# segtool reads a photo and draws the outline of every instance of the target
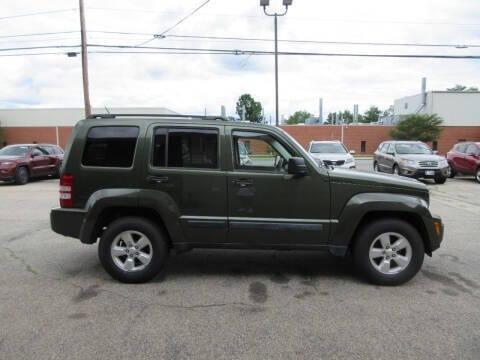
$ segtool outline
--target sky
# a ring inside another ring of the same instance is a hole
[[[219,115],[221,105],[226,105],[227,115],[234,115],[236,101],[241,94],[249,93],[264,106],[266,117],[274,116],[275,106],[274,77],[274,57],[269,55],[110,54],[98,53],[99,47],[88,47],[91,104],[96,107],[165,107],[180,113]],[[324,118],[329,111],[352,110],[354,104],[359,104],[361,114],[372,104],[386,110],[396,98],[420,93],[421,77],[428,77],[427,90],[444,90],[457,84],[480,87],[480,60],[398,59],[283,55],[279,60],[280,114],[287,117],[299,109],[318,115],[318,98],[324,98]],[[278,18],[279,40],[299,40],[480,45],[480,1],[476,0],[361,0],[294,0],[286,16]],[[13,51],[0,50],[0,55],[45,52],[61,52],[57,54],[34,56],[0,56],[0,108],[45,107],[83,107],[81,57],[66,57],[65,52],[79,49],[56,49]],[[85,0],[88,44],[137,45],[168,29],[206,0],[114,0]],[[40,46],[80,45],[78,0],[17,0],[3,2],[0,17],[0,49]],[[258,0],[211,0],[202,9],[165,34],[273,39],[273,18],[265,16]],[[480,55],[480,48],[380,46],[341,45],[279,42],[279,51],[334,53],[474,55]],[[144,46],[273,51],[273,41],[214,40],[167,37],[151,41]],[[282,11],[281,0],[271,0],[269,11]],[[62,34],[8,37],[15,34],[70,32]],[[99,31],[110,31],[141,34],[108,34]]]

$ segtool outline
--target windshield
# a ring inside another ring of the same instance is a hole
[[[347,152],[343,145],[339,143],[314,143],[311,145],[310,152],[313,153],[320,153],[339,154],[343,154],[347,153]]]
[[[401,154],[432,154],[432,152],[428,146],[424,144],[418,143],[404,143],[402,144],[397,144],[395,145],[396,151],[396,153]]]
[[[30,150],[30,146],[8,146],[0,150],[0,156],[20,156],[24,155]]]

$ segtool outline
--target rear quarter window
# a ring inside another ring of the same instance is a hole
[[[131,126],[102,126],[91,128],[88,133],[82,159],[83,166],[106,167],[128,168],[132,166],[139,132],[139,128]]]

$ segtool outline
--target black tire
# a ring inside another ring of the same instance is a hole
[[[373,284],[387,286],[393,286],[402,284],[413,278],[418,272],[423,264],[425,251],[423,242],[421,236],[415,228],[407,222],[399,219],[390,218],[372,222],[362,227],[356,237],[353,248],[353,255],[356,268]],[[397,233],[406,238],[411,247],[411,259],[407,266],[402,271],[395,274],[385,274],[376,269],[371,262],[369,254],[372,243],[377,239],[379,235],[390,232]]]
[[[392,174],[400,176],[401,175],[400,172],[398,165],[395,164],[392,169]]]
[[[376,172],[380,172],[379,165],[378,167],[378,162],[375,161],[373,165],[373,170]]]
[[[53,178],[58,179],[60,178],[61,174],[60,175],[61,171],[61,166],[62,164],[61,163],[56,167],[55,172],[53,175]]]
[[[454,178],[457,174],[453,167],[450,165],[449,164],[450,170],[449,178]]]
[[[480,167],[478,168],[477,169],[475,175],[475,177],[477,182],[480,183]]]
[[[14,180],[15,184],[20,185],[24,185],[28,183],[29,181],[29,173],[28,169],[24,166],[21,166],[16,169]]]
[[[141,283],[149,281],[159,273],[167,260],[169,250],[167,236],[164,231],[149,220],[139,217],[125,217],[114,221],[108,227],[100,239],[98,250],[100,261],[106,271],[115,279],[124,283]],[[116,265],[110,251],[113,242],[118,235],[126,231],[134,231],[142,233],[150,240],[151,246],[151,260],[145,268],[140,270],[129,272]]]
[[[444,184],[446,182],[447,178],[445,177],[436,177],[434,180],[436,184]]]

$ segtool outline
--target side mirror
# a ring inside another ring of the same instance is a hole
[[[307,167],[305,163],[305,159],[300,157],[291,157],[288,162],[288,173],[294,175],[307,175],[308,171],[307,172]]]
[[[356,154],[356,151],[355,150],[351,150],[348,152],[352,155]]]

